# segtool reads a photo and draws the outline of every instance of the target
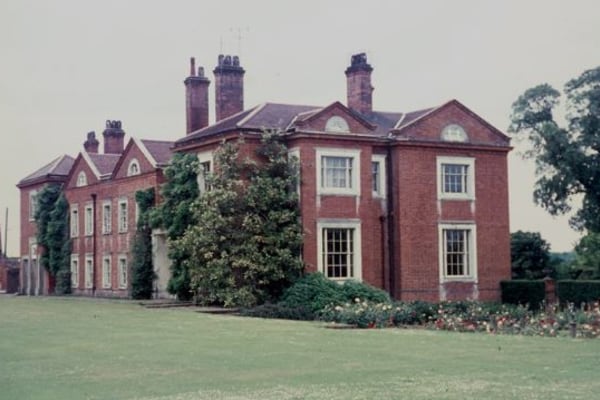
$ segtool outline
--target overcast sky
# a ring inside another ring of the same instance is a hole
[[[189,70],[189,56],[195,56],[197,65],[205,66],[210,78],[219,53],[238,54],[245,69],[245,107],[268,101],[324,106],[338,99],[345,103],[345,70],[353,53],[365,52],[373,68],[374,108],[383,111],[408,111],[439,105],[454,97],[506,133],[512,102],[526,89],[545,81],[560,89],[566,81],[600,64],[600,3],[596,1],[322,1],[138,1],[106,0],[98,1],[66,0],[58,1],[2,0],[0,4],[0,120],[2,127],[0,153],[0,223],[4,237],[4,209],[9,207],[8,246],[10,256],[18,256],[18,181],[62,153],[77,156],[88,131],[95,130],[99,136],[107,119],[120,119],[127,134],[135,137],[175,140],[185,135],[184,88],[182,82]],[[522,162],[514,150],[509,158],[511,230],[540,231],[555,251],[571,250],[578,235],[569,228],[566,218],[553,218],[532,202],[534,174],[532,162]]]

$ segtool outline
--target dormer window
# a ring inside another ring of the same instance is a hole
[[[130,163],[129,163],[127,176],[132,176],[139,175],[140,173],[140,168],[139,163],[137,159],[132,159]]]
[[[87,177],[84,171],[81,171],[78,175],[76,185],[78,187],[82,187],[87,185]]]

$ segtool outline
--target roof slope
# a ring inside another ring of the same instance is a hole
[[[53,177],[67,177],[74,162],[74,158],[68,155],[63,155],[58,157],[34,172],[22,179],[16,186],[22,186],[40,180]]]
[[[89,158],[97,169],[101,177],[112,173],[118,161],[122,154],[107,154],[87,153]]]
[[[149,140],[145,139],[141,139],[142,144],[143,144],[159,166],[167,165],[171,159],[172,153],[171,149],[175,143],[171,141]]]

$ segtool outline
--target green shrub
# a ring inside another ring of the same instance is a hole
[[[380,303],[387,303],[392,302],[387,292],[364,283],[352,280],[347,280],[342,286],[343,295],[347,301],[357,299]]]
[[[510,281],[501,281],[501,294],[503,303],[528,305],[531,309],[535,310],[539,309],[545,298],[545,283],[541,280],[512,280]]]
[[[292,309],[304,308],[308,311],[315,315],[327,306],[331,304],[337,305],[346,301],[343,291],[342,286],[326,278],[320,273],[310,273],[301,278],[284,292],[280,304],[284,307]]]
[[[244,316],[260,318],[284,319],[295,320],[314,320],[316,317],[315,313],[305,307],[290,307],[281,303],[271,304],[273,303],[268,303],[252,308],[248,308],[240,310],[240,315]]]
[[[600,280],[588,281],[580,280],[582,281],[570,280],[561,280],[557,282],[557,294],[561,303],[573,303],[577,306],[584,302],[589,303],[600,301]]]
[[[71,273],[69,270],[65,270],[61,269],[56,273],[55,290],[55,294],[60,295],[66,294],[70,294],[72,285],[71,284]]]

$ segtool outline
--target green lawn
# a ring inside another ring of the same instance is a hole
[[[594,399],[600,392],[600,340],[576,340],[565,338],[540,338],[396,329],[374,330],[341,330],[323,329],[322,324],[199,314],[190,309],[145,309],[134,303],[83,299],[0,297],[0,399],[159,399],[163,400],[222,399],[527,399]]]

